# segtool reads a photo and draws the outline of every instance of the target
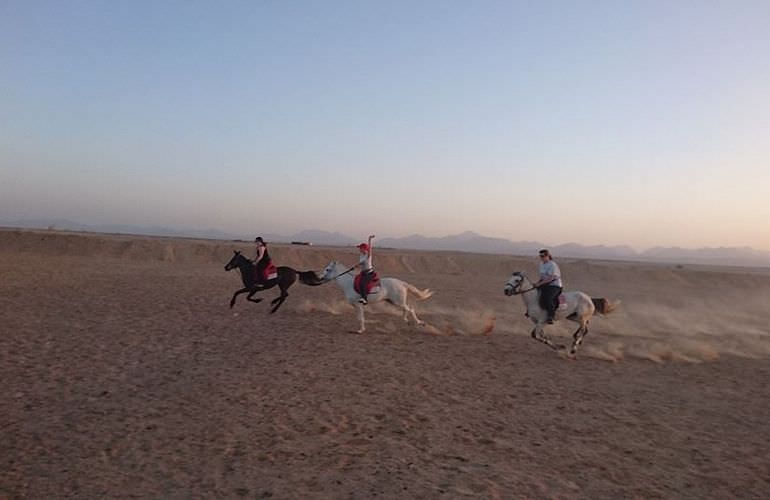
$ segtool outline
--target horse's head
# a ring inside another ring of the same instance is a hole
[[[320,278],[321,281],[327,281],[336,278],[344,269],[339,268],[343,267],[340,263],[333,259],[324,269],[323,273]]]
[[[242,255],[240,251],[235,250],[233,251],[234,255],[230,260],[225,266],[225,271],[229,271],[237,267],[239,267],[245,262],[249,261]]]
[[[522,273],[518,271],[513,273],[510,279],[506,283],[504,287],[504,293],[507,297],[515,294],[519,292],[525,277]]]

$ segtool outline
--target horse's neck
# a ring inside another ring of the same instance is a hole
[[[338,285],[344,289],[347,288],[353,288],[354,282],[353,271],[351,271],[346,274],[341,274],[348,270],[347,268],[341,270],[340,269],[336,269],[337,276],[335,280]]]
[[[533,288],[533,283],[525,276],[523,285],[527,291],[521,293],[521,297],[528,309],[538,304],[538,295],[537,290]]]
[[[247,280],[249,282],[253,281],[254,273],[255,266],[249,260],[244,260],[238,265],[239,271],[240,271],[245,285]]]

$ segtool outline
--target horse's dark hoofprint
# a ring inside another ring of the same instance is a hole
[[[272,288],[278,284],[281,295],[271,301],[272,308],[270,313],[276,312],[288,296],[287,289],[299,278],[301,283],[311,286],[316,286],[323,283],[314,271],[305,271],[301,272],[285,266],[266,268],[262,280],[255,279],[257,270],[253,262],[242,255],[240,251],[234,251],[233,257],[225,266],[226,272],[238,267],[240,272],[244,288],[237,290],[233,295],[230,302],[230,308],[234,306],[237,296],[248,291],[247,300],[257,303],[261,302],[262,298],[252,298],[255,293]],[[273,269],[275,278],[265,279],[272,275]]]

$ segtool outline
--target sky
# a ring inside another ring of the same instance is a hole
[[[0,3],[0,219],[61,217],[88,224],[129,224],[216,229],[238,233],[290,233],[309,228],[339,231],[355,236],[445,235],[471,230],[490,236],[550,243],[628,244],[640,249],[652,246],[746,246],[770,248],[770,1],[418,1],[224,1],[134,1],[130,2],[6,0]]]

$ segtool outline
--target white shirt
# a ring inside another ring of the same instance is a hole
[[[557,278],[546,285],[562,287],[563,286],[561,278],[560,267],[552,260],[548,260],[550,261],[540,263],[539,273],[541,281],[549,276],[554,276]]]
[[[362,271],[370,271],[373,269],[371,253],[367,254],[361,254],[359,258],[359,264],[361,267]]]

